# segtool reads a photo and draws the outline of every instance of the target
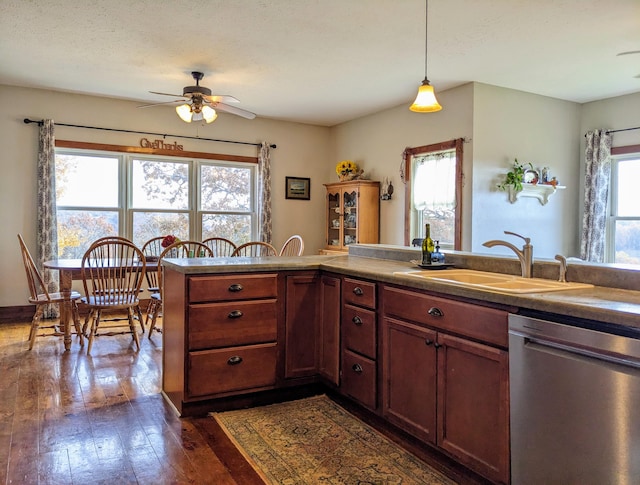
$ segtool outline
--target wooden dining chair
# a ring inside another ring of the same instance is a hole
[[[57,304],[61,304],[67,301],[65,295],[59,292],[49,293],[43,278],[36,265],[21,235],[18,233],[18,238],[28,283],[30,294],[28,301],[36,306],[30,329],[29,340],[29,350],[32,350],[36,337],[56,336],[57,337],[64,336],[64,332],[59,323],[43,324],[42,321],[45,309],[48,305]],[[77,302],[81,297],[80,293],[72,291],[69,297],[72,305],[72,316],[76,332],[79,338],[80,346],[84,345],[84,341],[80,325]]]
[[[81,264],[81,272],[85,296],[80,301],[88,306],[89,311],[84,330],[89,322],[87,354],[91,352],[94,338],[99,335],[116,335],[130,333],[138,351],[140,347],[138,335],[135,324],[136,318],[140,313],[138,297],[146,270],[146,260],[141,250],[131,242],[126,240],[109,238],[94,243],[84,254]],[[103,312],[126,312],[126,318],[102,319]]]
[[[232,256],[233,252],[237,246],[231,241],[225,238],[219,237],[213,237],[206,239],[202,242],[212,249],[213,257],[228,257]]]
[[[213,253],[210,247],[205,244],[198,241],[179,241],[163,249],[159,257],[157,263],[157,271],[155,271],[157,279],[158,290],[151,294],[145,324],[148,328],[148,338],[151,338],[153,331],[161,331],[156,326],[158,316],[162,313],[163,289],[163,270],[162,261],[166,258],[208,257],[213,257]]]
[[[293,235],[287,239],[283,245],[279,253],[279,256],[301,256],[304,251],[304,243],[302,237],[298,235]]]
[[[158,236],[148,240],[143,244],[141,248],[146,258],[153,257],[159,257],[162,252],[165,248],[162,246],[162,242],[166,236]]]
[[[257,241],[253,241],[242,244],[236,248],[232,254],[235,257],[239,256],[254,257],[273,256],[277,256],[278,252],[275,247],[268,243],[264,242]]]

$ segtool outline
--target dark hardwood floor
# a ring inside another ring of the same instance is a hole
[[[28,351],[29,324],[1,324],[0,332],[0,484],[196,484],[243,485],[256,482],[245,462],[230,455],[234,470],[230,470],[208,444],[216,437],[209,436],[207,440],[197,425],[198,419],[180,419],[164,401],[160,393],[161,380],[162,336],[157,332],[151,341],[145,335],[141,340],[141,350],[136,353],[130,336],[105,336],[96,339],[90,357],[74,337],[71,351],[65,353],[61,337],[37,338],[33,351]]]
[[[0,324],[0,484],[62,484],[66,485],[133,484],[261,485],[262,481],[210,417],[179,418],[161,396],[162,336],[156,332],[151,340],[141,335],[141,350],[137,353],[130,335],[97,337],[90,356],[74,336],[71,351],[64,352],[62,337],[38,338],[32,351],[28,350],[29,323]],[[408,449],[452,478],[461,485],[478,485],[486,482],[433,455],[422,446],[408,444]],[[389,433],[384,424],[377,423],[382,432],[395,440],[395,433]],[[357,415],[362,413],[345,401],[343,405]]]

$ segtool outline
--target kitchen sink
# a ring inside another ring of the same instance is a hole
[[[404,275],[445,283],[486,290],[510,293],[536,293],[590,288],[594,285],[582,283],[565,282],[536,278],[526,278],[498,273],[461,269],[450,269],[442,271],[422,270],[413,271],[395,272],[396,275]]]

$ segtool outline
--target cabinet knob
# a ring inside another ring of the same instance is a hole
[[[433,307],[428,310],[428,314],[435,317],[440,317],[444,316],[444,314],[440,309],[436,307]]]
[[[359,326],[363,324],[363,323],[362,319],[358,316],[354,316],[352,319],[352,321],[354,324]]]
[[[352,369],[354,372],[358,373],[362,373],[363,371],[362,367],[359,364],[355,363],[357,364],[353,364]]]
[[[243,361],[242,357],[238,356],[233,356],[229,358],[227,362],[228,365],[235,365],[239,364]]]
[[[228,318],[230,319],[234,319],[239,318],[243,316],[243,312],[239,310],[233,310],[228,314]]]
[[[433,340],[427,338],[426,340],[425,338],[425,344],[428,346],[433,344]]]
[[[443,344],[440,344],[436,342],[434,345],[435,348],[437,349],[443,346],[441,345]]]
[[[361,287],[356,287],[353,289],[353,293],[358,296],[362,296],[364,293],[364,292]]]
[[[229,286],[228,291],[233,292],[238,292],[243,290],[243,286],[240,284],[233,284]]]

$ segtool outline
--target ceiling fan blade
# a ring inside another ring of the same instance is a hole
[[[181,94],[179,95],[177,94],[172,94],[159,92],[149,91],[149,93],[154,94],[167,96],[180,97],[180,98],[185,97]]]
[[[256,116],[256,114],[246,110],[232,106],[227,105],[223,103],[213,103],[212,105],[214,109],[243,117],[247,119],[254,119]]]
[[[144,105],[136,106],[139,108],[145,108],[149,107],[165,105],[172,104],[176,104],[181,103],[188,102],[187,100],[183,99],[177,99],[179,100],[166,101],[168,102],[155,103]]]
[[[207,102],[214,103],[222,102],[223,103],[239,103],[239,100],[233,96],[229,95],[204,95],[203,97]]]

